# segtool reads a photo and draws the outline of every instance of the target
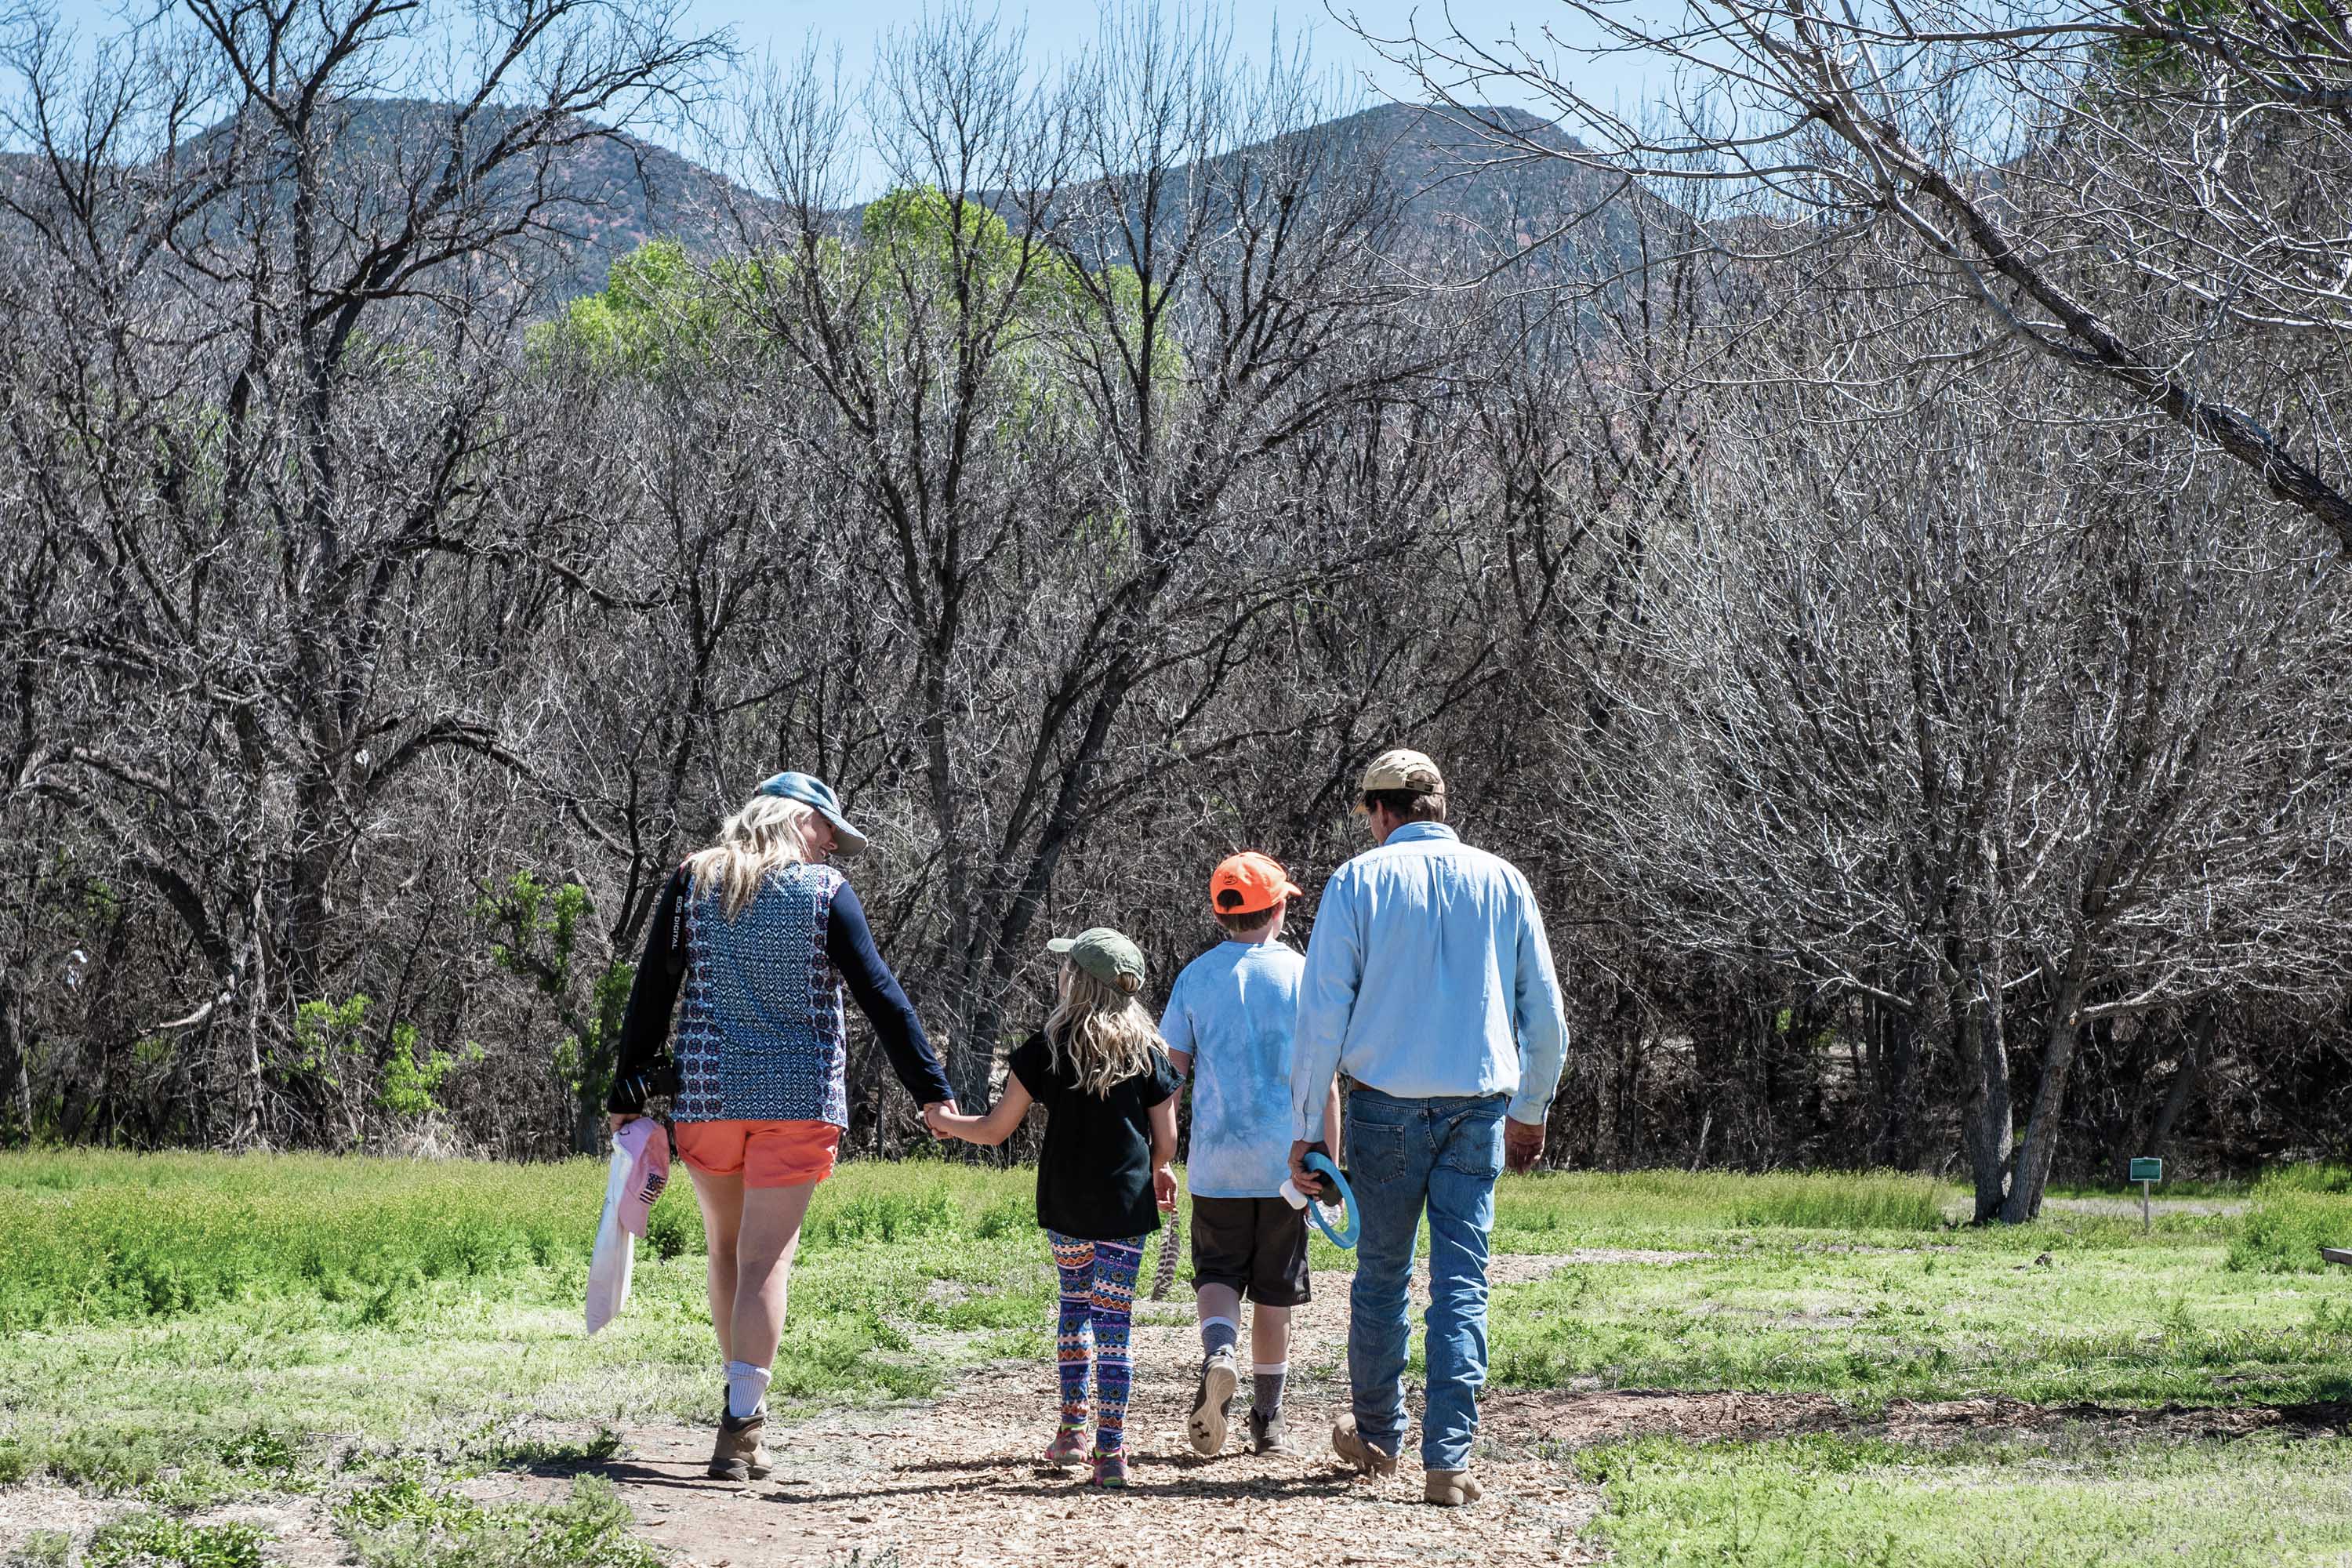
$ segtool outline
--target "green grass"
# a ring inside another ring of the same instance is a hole
[[[2130,1568],[2158,1563],[2193,1568],[2346,1563],[2352,1550],[2352,1444],[2339,1439],[2106,1443],[2086,1434],[1943,1448],[1826,1436],[1711,1446],[1660,1437],[1583,1451],[1573,1459],[1580,1474],[1607,1484],[1607,1507],[1592,1531],[1621,1568],[1977,1568],[1986,1564]]]
[[[1779,1173],[1760,1176],[1664,1171],[1619,1173],[1573,1173],[1507,1180],[1497,1191],[1496,1247],[1506,1250],[1536,1251],[1577,1246],[1669,1247],[1686,1242],[1692,1235],[1739,1229],[1814,1229],[1909,1235],[1942,1229],[1961,1200],[1960,1189],[1921,1177],[1883,1173],[1852,1175]]]
[[[112,1500],[82,1563],[237,1568],[268,1547],[249,1527],[207,1521],[206,1511],[236,1500],[315,1496],[360,1568],[650,1568],[617,1497],[592,1472],[552,1505],[475,1503],[455,1483],[499,1468],[591,1472],[635,1423],[707,1420],[719,1391],[704,1299],[700,1226],[686,1184],[661,1202],[627,1311],[593,1341],[579,1321],[602,1163],[529,1166],[352,1159],[37,1153],[0,1157],[0,1485],[39,1479]],[[1863,1426],[1894,1400],[1984,1396],[2116,1405],[2352,1400],[2352,1269],[2315,1273],[2317,1240],[2352,1233],[2352,1198],[2342,1169],[2305,1168],[2258,1184],[2241,1215],[2161,1211],[2146,1237],[2136,1215],[2059,1211],[2029,1227],[1957,1227],[1959,1189],[1904,1175],[1573,1174],[1507,1179],[1497,1193],[1496,1251],[1546,1257],[1542,1277],[1494,1292],[1492,1373],[1500,1388],[1610,1386],[1832,1394]],[[1626,1563],[2348,1562],[2342,1535],[2352,1457],[2341,1441],[2109,1442],[2080,1436],[1931,1449],[1850,1435],[1696,1447],[1656,1438],[1561,1456],[1606,1485],[1599,1537]],[[845,1165],[817,1194],[804,1234],[773,1398],[781,1415],[933,1394],[958,1368],[994,1355],[1046,1356],[1053,1275],[1034,1224],[1034,1173],[928,1161]],[[61,1534],[1,1544],[10,1565],[68,1562]],[[1349,1256],[1316,1238],[1316,1267],[1345,1268]]]
[[[2339,1166],[2301,1166],[2271,1174],[2259,1183],[2228,1253],[2230,1268],[2269,1273],[2321,1273],[2332,1267],[2322,1258],[2321,1247],[2352,1248],[2352,1169]]]
[[[1994,1394],[2037,1401],[2084,1400],[2133,1404],[2352,1398],[2352,1276],[2286,1279],[2235,1265],[2234,1250],[2255,1216],[2168,1214],[2144,1237],[2135,1217],[2060,1212],[2032,1226],[1922,1230],[1874,1182],[1859,1179],[1846,1212],[1861,1218],[1850,1227],[1804,1227],[1793,1220],[1836,1210],[1801,1185],[1833,1178],[1757,1178],[1758,1195],[1743,1202],[1735,1177],[1631,1177],[1622,1203],[1610,1204],[1605,1178],[1534,1178],[1498,1198],[1498,1248],[1557,1252],[1605,1241],[1700,1255],[1677,1263],[1575,1262],[1532,1284],[1498,1287],[1492,1308],[1492,1375],[1507,1388],[1575,1385],[1832,1393],[1866,1405],[1895,1398],[1956,1398]]]
[[[415,1288],[437,1281],[504,1279],[583,1259],[592,1243],[604,1183],[604,1163],[586,1159],[542,1167],[473,1162],[358,1161],[331,1157],[0,1153],[0,1333],[56,1323],[172,1316],[221,1305],[286,1298],[354,1304],[382,1319]],[[664,1258],[701,1251],[700,1216],[682,1186],[677,1199],[657,1205],[648,1247]]]
[[[690,1226],[691,1250],[640,1258],[627,1311],[592,1341],[581,1324],[587,1258],[603,1180],[594,1162],[540,1167],[273,1157],[237,1160],[54,1155],[0,1159],[0,1180],[44,1197],[0,1216],[0,1288],[19,1311],[0,1352],[0,1484],[39,1475],[89,1490],[193,1507],[418,1455],[452,1474],[516,1461],[517,1412],[593,1426],[707,1417],[720,1384],[708,1324],[698,1220],[684,1185],[656,1206],[656,1218]],[[955,1366],[1015,1343],[1033,1350],[1051,1308],[1050,1269],[1030,1216],[1034,1175],[934,1163],[896,1166],[849,1163],[821,1189],[804,1235],[772,1400],[781,1411],[929,1394]],[[70,1269],[56,1236],[109,1239]],[[84,1161],[119,1180],[93,1181]],[[103,1404],[80,1391],[114,1390]]]

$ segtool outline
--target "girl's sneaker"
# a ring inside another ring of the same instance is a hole
[[[1095,1451],[1092,1456],[1092,1472],[1089,1482],[1091,1486],[1109,1489],[1124,1489],[1128,1484],[1126,1459],[1123,1452],[1108,1453]]]
[[[1065,1427],[1058,1430],[1055,1437],[1045,1452],[1044,1461],[1046,1466],[1058,1468],[1073,1466],[1088,1458],[1089,1450],[1087,1436],[1082,1429]]]

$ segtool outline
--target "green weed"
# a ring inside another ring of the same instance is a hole
[[[364,1568],[659,1568],[659,1557],[630,1536],[631,1514],[610,1484],[600,1477],[577,1477],[565,1501],[553,1505],[484,1505],[411,1481],[398,1481],[357,1494],[337,1513],[357,1561]]]
[[[200,1525],[154,1513],[140,1513],[107,1524],[95,1534],[86,1554],[87,1568],[262,1568],[264,1531],[242,1522]]]
[[[72,1539],[66,1531],[43,1529],[30,1531],[5,1558],[0,1558],[0,1568],[68,1568]]]

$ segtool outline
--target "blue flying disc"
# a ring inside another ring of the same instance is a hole
[[[1335,1163],[1324,1153],[1309,1152],[1306,1156],[1304,1163],[1310,1171],[1322,1173],[1338,1187],[1341,1203],[1346,1206],[1345,1228],[1336,1230],[1325,1216],[1322,1203],[1309,1198],[1307,1212],[1316,1225],[1336,1247],[1352,1250],[1356,1246],[1360,1233],[1360,1217],[1349,1185]]]

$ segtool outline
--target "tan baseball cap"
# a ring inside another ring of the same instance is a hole
[[[1445,787],[1442,773],[1432,759],[1418,751],[1401,748],[1388,751],[1374,759],[1360,777],[1359,795],[1379,791],[1405,790],[1417,794],[1444,795]]]

